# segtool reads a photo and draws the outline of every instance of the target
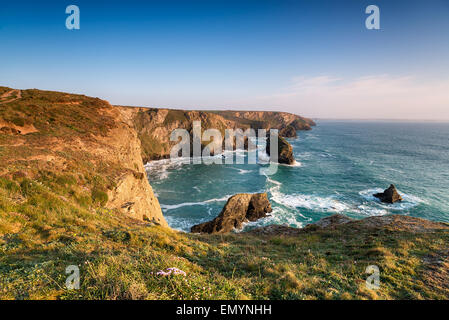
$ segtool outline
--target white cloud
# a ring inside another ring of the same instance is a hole
[[[418,81],[415,77],[396,77],[389,75],[372,75],[350,80],[346,80],[329,76],[309,77],[297,77],[292,80],[292,84],[280,92],[269,96],[261,97],[254,103],[260,106],[276,106],[287,111],[312,117],[329,118],[353,118],[376,119],[424,119],[449,120],[449,80],[429,82]]]

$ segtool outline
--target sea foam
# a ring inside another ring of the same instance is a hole
[[[225,196],[220,198],[216,198],[198,202],[187,202],[171,205],[162,204],[160,205],[162,210],[164,211],[168,211],[176,209],[183,207],[194,206],[202,206],[215,202],[224,202],[228,200],[232,195],[227,195]]]
[[[403,199],[403,201],[394,203],[395,204],[389,204],[383,203],[377,198],[373,195],[377,193],[382,193],[384,190],[381,188],[374,188],[360,191],[359,194],[361,196],[366,200],[373,202],[378,206],[387,210],[408,210],[420,204],[421,203],[425,203],[425,201],[415,196],[407,194],[400,192],[399,193]]]

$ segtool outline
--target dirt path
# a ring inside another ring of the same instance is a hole
[[[13,95],[14,92],[17,92],[17,96],[16,97],[5,101],[1,101],[0,104],[5,104],[22,98],[22,95],[21,90],[14,89],[1,95],[0,96],[0,100],[2,100],[9,97]]]

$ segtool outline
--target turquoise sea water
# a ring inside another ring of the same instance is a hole
[[[217,216],[229,197],[237,193],[268,192],[273,209],[272,216],[246,225],[245,228],[273,224],[284,224],[300,227],[335,213],[342,213],[354,218],[359,218],[393,213],[449,222],[449,123],[435,123],[328,121],[323,120],[311,131],[298,131],[298,139],[288,139],[293,147],[297,166],[279,166],[276,174],[268,177],[259,173],[260,164],[226,165],[192,165],[187,159],[174,161],[166,160],[151,162],[146,166],[151,184],[160,201],[163,212],[170,226],[188,232],[191,226],[212,219]],[[371,195],[388,187],[393,182],[404,197],[403,202],[390,205],[381,203]],[[237,152],[236,157],[246,157],[245,152]]]

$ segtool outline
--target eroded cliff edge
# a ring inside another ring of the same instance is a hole
[[[191,133],[194,121],[201,121],[202,130],[214,128],[220,131],[224,137],[224,129],[239,129],[246,130],[247,128],[258,129],[278,129],[281,136],[292,137],[296,136],[296,130],[310,130],[315,124],[313,120],[289,113],[283,112],[257,111],[198,111],[150,108],[141,108],[118,106],[122,113],[125,114],[128,121],[132,122],[142,143],[142,158],[146,161],[163,159],[169,157],[171,149],[176,142],[170,142],[170,135],[174,129],[185,129]],[[209,143],[205,141],[205,146]]]
[[[8,100],[1,105],[0,112],[0,177],[17,180],[19,184],[26,184],[37,189],[43,186],[51,192],[48,196],[56,196],[74,206],[90,210],[101,208],[117,211],[135,219],[144,220],[164,226],[168,226],[163,216],[158,200],[155,196],[148,181],[141,156],[141,144],[133,125],[119,109],[100,99],[65,93],[36,90],[14,90],[0,86],[0,95],[7,94],[12,91],[21,93],[13,100]],[[36,196],[24,194],[24,200]]]
[[[139,142],[126,114],[116,110],[101,100],[78,95],[32,90],[13,90],[0,87],[0,262],[2,273],[0,280],[0,299],[11,299],[226,299],[449,299],[448,225],[405,216],[383,216],[348,222],[346,217],[330,217],[301,230],[282,226],[271,226],[237,234],[214,236],[183,233],[133,219],[133,210],[150,209],[150,205],[127,197],[116,199],[115,209],[105,210],[105,203],[114,204],[114,195],[122,194],[118,186],[130,191],[133,186],[148,195],[142,186],[147,180],[141,166]],[[81,267],[82,278],[80,290],[65,290],[66,266],[77,265]],[[381,273],[381,290],[367,290],[366,285],[366,266],[377,265]],[[158,277],[157,272],[169,267],[176,267],[186,272],[188,282],[181,278],[173,285],[165,285],[177,279]],[[122,176],[126,182],[119,183]]]
[[[280,112],[236,111],[195,111],[111,106],[107,101],[82,95],[32,89],[23,91],[0,86],[0,136],[1,152],[0,177],[17,180],[17,183],[41,184],[55,192],[60,198],[72,205],[90,210],[97,210],[104,208],[121,213],[136,219],[167,226],[158,201],[148,181],[143,164],[148,161],[168,157],[175,142],[170,142],[170,134],[175,129],[186,129],[192,133],[193,121],[201,120],[203,130],[211,128],[217,129],[224,133],[224,129],[279,129],[282,135],[289,136],[297,130],[309,130],[315,124],[312,120],[288,113]]]

